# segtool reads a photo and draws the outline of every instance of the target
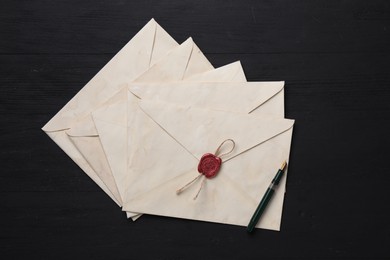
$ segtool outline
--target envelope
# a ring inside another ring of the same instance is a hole
[[[278,117],[284,117],[284,109],[283,92],[284,82],[228,83],[229,82],[217,83],[204,83],[183,82],[179,83],[168,83],[164,84],[158,83],[148,84],[144,84],[147,88],[145,94],[153,92],[161,94],[156,97],[170,101],[174,100],[178,103],[193,105],[205,105],[228,111],[243,111],[248,112],[256,108],[254,113],[261,114],[271,114]],[[121,166],[123,174],[121,176],[120,182],[124,184],[124,189],[128,189],[132,180],[128,180],[129,174],[126,168],[126,164],[130,159],[135,148],[142,146],[134,136],[133,132],[139,129],[147,131],[147,126],[140,128],[138,123],[134,121],[135,111],[129,111],[133,108],[137,101],[134,96],[129,94],[128,110],[127,117],[128,127],[126,132],[125,126],[119,126],[119,120],[114,122],[110,117],[113,118],[114,113],[120,109],[114,107],[94,112],[93,117],[101,139],[104,144],[107,157],[111,154],[112,158],[121,160],[122,163],[118,161],[112,165]],[[138,90],[142,90],[141,83],[134,83],[129,85],[129,89],[133,91],[142,97],[144,95]],[[126,140],[119,131],[127,133],[128,146],[126,147],[123,141]],[[128,154],[127,162],[119,154]],[[122,152],[118,152],[118,147],[121,147]],[[126,107],[122,107],[121,111],[125,111]],[[131,191],[136,192],[137,186]],[[127,216],[135,216],[135,213]],[[124,123],[127,119],[122,119]],[[175,95],[168,95],[172,93]]]
[[[97,165],[106,172],[111,172],[114,179],[120,195],[123,196],[126,188],[125,178],[127,171],[127,143],[122,141],[127,139],[127,106],[128,94],[134,96],[128,92],[125,86],[122,91],[118,92],[111,100],[107,102],[107,105],[93,112],[95,119],[94,126],[89,129],[96,129],[96,133],[87,130],[90,125],[89,120],[71,129],[67,132],[73,140],[82,140],[89,139],[90,142],[94,141],[96,145],[92,145],[80,143],[79,149],[89,149],[86,147],[93,147],[93,150],[85,151],[85,155],[89,155],[91,165]],[[219,68],[195,75],[191,77],[191,81],[200,80],[216,81],[220,80],[224,81],[241,82],[246,80],[240,62],[235,62]],[[103,161],[108,161],[106,166],[101,165]],[[129,217],[133,217],[136,214],[128,214]],[[154,78],[159,77],[154,72]],[[93,155],[96,159],[93,161]],[[133,84],[140,84],[138,83],[130,83]]]
[[[198,83],[188,82],[144,84],[140,83],[129,84],[129,90],[142,100],[153,100],[155,103],[160,101],[174,103],[179,105],[190,106],[204,107],[222,111],[245,113],[251,113],[255,115],[273,116],[279,118],[284,118],[284,102],[281,98],[284,91],[284,81],[277,82],[257,82],[235,83],[221,82],[209,83]],[[138,100],[133,96],[129,94],[127,105],[127,164],[127,170],[122,182],[126,184],[124,202],[138,195],[139,191],[143,189],[144,185],[138,185],[136,180],[137,176],[131,170],[132,157],[144,148],[144,144],[139,136],[153,128],[155,124],[146,118],[145,113],[141,113],[137,104]],[[99,116],[98,113],[105,113],[102,111],[94,111],[93,117],[99,133],[102,140],[107,138],[107,142],[116,143],[123,142],[124,139],[112,131],[117,122],[111,123]],[[120,139],[115,142],[114,139]]]
[[[137,113],[135,125],[143,125],[142,129],[134,132],[134,139],[138,141],[137,150],[133,155],[128,165],[132,178],[129,183],[133,184],[128,190],[124,203],[123,210],[173,217],[245,226],[249,221],[278,168],[284,160],[288,161],[294,120],[240,113],[235,113],[159,102],[155,100],[151,101],[140,100],[137,107],[133,106]],[[222,156],[222,166],[217,176],[211,179],[206,179],[197,199],[193,198],[199,189],[200,179],[179,195],[175,194],[177,190],[198,176],[197,168],[200,158],[206,153],[213,153],[220,144],[227,139],[233,139],[235,143],[232,153]],[[286,178],[283,178],[269,206],[256,227],[274,230],[280,230],[281,216]]]
[[[90,114],[90,112],[100,105],[119,90],[119,83],[131,81],[150,68],[150,66],[167,54],[169,50],[178,45],[156,22],[152,19],[92,78],[72,100],[71,100],[42,128],[48,135],[81,169],[119,205],[121,204],[121,199],[118,193],[114,190],[110,190],[88,163],[80,152],[71,141],[65,131],[73,125],[79,120]]]
[[[213,67],[196,45],[190,37],[189,39],[179,46],[175,47],[164,57],[151,66],[151,68],[136,78],[133,82],[163,81],[178,80],[184,79],[188,76],[208,71],[213,69]],[[74,124],[66,132],[72,142],[102,181],[119,202],[120,206],[122,200],[118,186],[121,186],[115,180],[105,155],[91,117],[90,114],[85,117]],[[110,104],[117,101],[116,97],[109,99],[109,95],[106,96],[108,100],[103,105]],[[116,89],[120,88],[120,84],[114,88]]]

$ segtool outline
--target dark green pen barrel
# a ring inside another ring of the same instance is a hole
[[[248,232],[252,232],[256,225],[260,217],[266,208],[267,205],[272,197],[274,190],[270,188],[268,188],[262,199],[257,208],[247,228]]]
[[[278,171],[274,178],[272,182],[274,185],[278,185],[283,175],[284,171],[282,170],[278,170]]]

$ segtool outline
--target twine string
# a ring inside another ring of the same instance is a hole
[[[216,150],[214,154],[216,156],[221,157],[229,154],[233,151],[235,147],[235,143],[234,140],[230,139],[227,139],[223,141]],[[230,141],[233,145],[231,149],[227,152],[223,153],[219,155],[217,154],[219,154],[222,147],[226,142],[227,142]]]
[[[216,156],[221,157],[229,154],[233,151],[235,147],[235,143],[234,140],[230,139],[226,139],[219,145],[214,154]],[[196,200],[202,189],[205,183],[206,179],[206,178],[201,172],[199,175],[192,180],[176,191],[177,196],[178,195],[188,188],[200,178],[203,176],[203,179],[201,183],[200,187],[198,191],[194,197],[193,200]],[[219,154],[221,151],[222,146],[229,141],[232,143],[232,148],[228,151],[219,155]]]
[[[203,175],[201,174],[200,174],[192,180],[186,184],[181,188],[176,191],[176,194],[179,195],[181,193],[192,184]]]
[[[196,200],[202,189],[205,183],[206,179],[206,177],[203,177],[203,179],[201,183],[201,185],[197,193],[193,199],[194,200]]]

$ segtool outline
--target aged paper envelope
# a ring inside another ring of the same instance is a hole
[[[133,80],[148,69],[158,60],[165,56],[169,50],[178,45],[169,35],[166,31],[162,28],[152,19],[134,37],[88,82],[75,97],[71,100],[42,128],[55,143],[90,177],[117,203],[121,205],[121,199],[118,193],[114,191],[114,193],[107,187],[97,174],[90,166],[80,152],[71,141],[65,131],[73,125],[79,120],[85,117],[99,105],[119,90],[118,84],[122,82],[128,82]]]
[[[124,209],[129,211],[206,221],[246,226],[281,162],[288,160],[292,136],[293,120],[279,118],[204,109],[200,109],[192,106],[180,106],[173,104],[141,100],[138,107],[134,104],[135,125],[143,125],[142,129],[134,132],[134,140],[139,141],[129,164],[129,171],[131,175],[129,190],[124,201]],[[194,201],[194,196],[199,188],[200,180],[178,196],[175,191],[198,176],[197,166],[202,155],[214,151],[222,142],[229,138],[234,139],[236,146],[232,153],[222,157],[223,163],[220,171],[215,178],[206,180],[198,197]],[[257,226],[266,229],[279,230],[280,226],[285,184],[284,178],[270,205]]]

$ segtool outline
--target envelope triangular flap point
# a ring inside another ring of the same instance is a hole
[[[143,100],[139,102],[140,107],[146,114],[179,143],[190,153],[199,160],[205,153],[214,152],[221,142],[229,138],[234,140],[237,145],[231,154],[224,156],[223,161],[227,161],[248,150],[292,128],[295,120],[259,117],[248,114],[230,113],[188,106],[179,106],[174,104],[163,102]]]
[[[205,72],[206,71],[210,71],[214,69],[212,65],[204,55],[196,44],[193,41],[193,47],[191,53],[191,58],[189,59],[182,79],[186,79],[186,78],[196,74]],[[207,60],[207,63],[203,62]]]
[[[207,72],[199,73],[195,75],[188,77],[185,78],[186,81],[193,82],[215,82],[215,78],[218,78],[220,82],[245,82],[247,81],[242,67],[240,61],[235,61],[237,62],[234,62]]]
[[[153,50],[150,61],[150,66],[156,63],[161,59],[167,54],[166,50],[170,50],[178,45],[176,41],[157,23],[155,21],[153,18],[151,21],[156,23],[156,29],[155,35],[152,48]],[[156,39],[160,39],[158,41],[154,40]]]

